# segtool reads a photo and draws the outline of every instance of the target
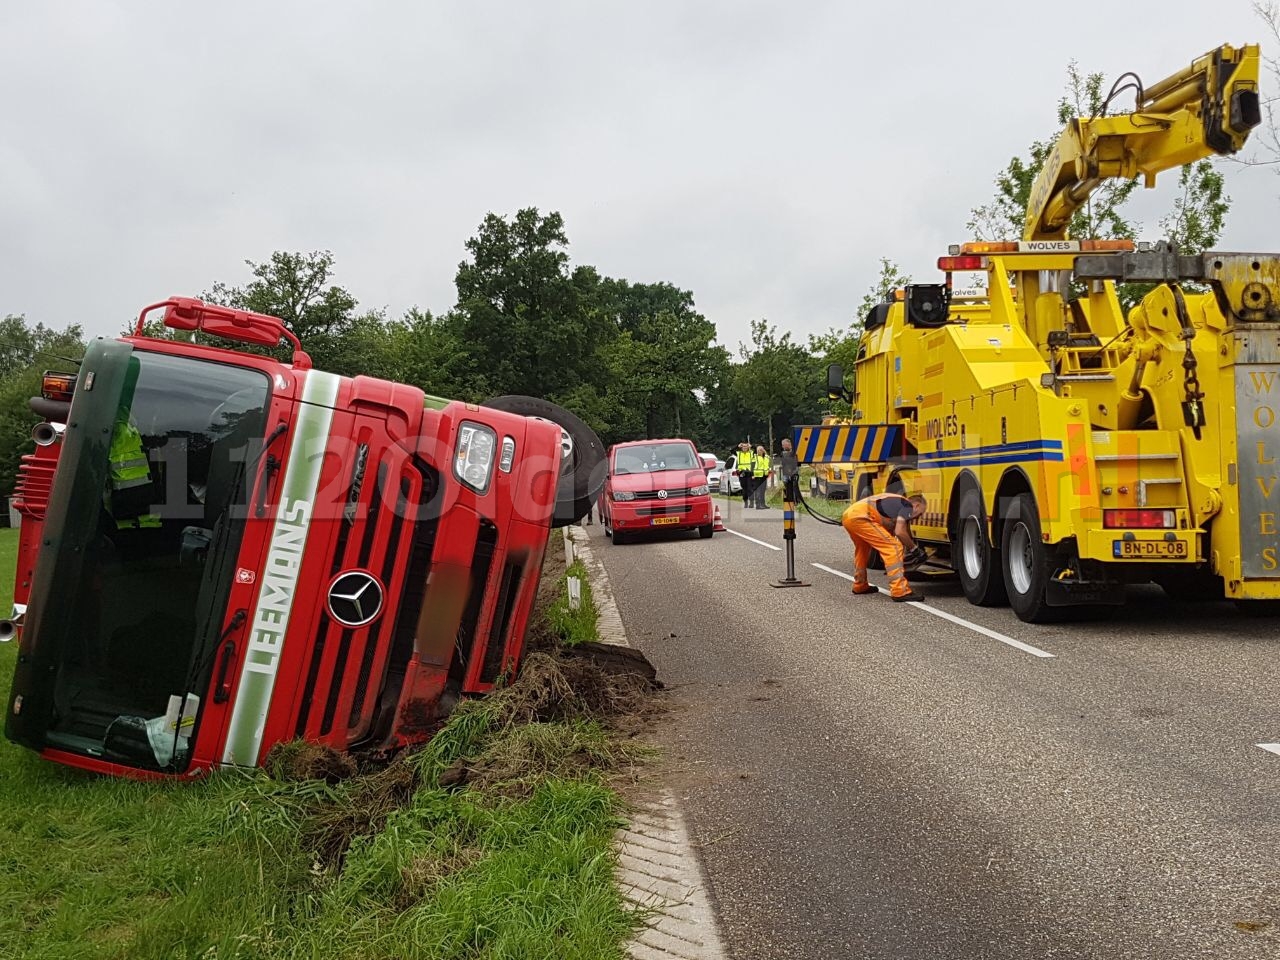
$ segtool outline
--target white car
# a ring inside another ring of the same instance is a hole
[[[713,493],[721,491],[723,477],[727,475],[728,479],[728,493],[733,494],[741,494],[741,482],[737,473],[730,471],[726,473],[726,466],[725,461],[716,458],[715,466],[708,470],[707,474],[709,487]]]

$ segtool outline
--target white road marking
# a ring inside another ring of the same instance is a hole
[[[726,527],[725,531],[748,541],[775,551],[781,551],[781,547],[762,541]]]
[[[1055,655],[949,613],[927,603],[912,603],[908,606],[944,619],[1039,658],[1055,658]],[[851,575],[819,563],[812,563],[812,566],[849,581],[854,580]]]
[[[1260,743],[1255,745],[1264,750],[1280,755],[1280,743]]]

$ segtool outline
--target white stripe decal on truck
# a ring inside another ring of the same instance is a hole
[[[280,501],[273,525],[265,564],[260,576],[260,591],[246,630],[248,639],[241,657],[241,672],[222,761],[226,765],[256,766],[281,652],[288,626],[311,519],[313,502],[317,491],[340,381],[338,376],[314,370],[307,372],[301,402],[296,407],[292,445],[280,484]]]

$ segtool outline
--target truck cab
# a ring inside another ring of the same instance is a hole
[[[100,772],[138,776],[197,776],[219,765],[256,767],[275,743],[300,738],[342,750],[388,752],[427,738],[461,696],[483,693],[515,670],[566,472],[565,432],[555,422],[492,408],[429,398],[415,387],[364,377],[343,377],[315,370],[298,343],[291,364],[250,352],[140,335],[147,310],[163,309],[166,325],[268,346],[291,336],[276,319],[176,298],[143,310],[135,336],[90,343],[59,423],[44,429],[53,439],[22,465],[23,540],[15,595],[23,602],[9,626],[21,645],[4,727],[7,737],[55,761]]]

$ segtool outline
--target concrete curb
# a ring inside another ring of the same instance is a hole
[[[635,960],[727,960],[718,922],[707,894],[699,858],[693,848],[680,806],[672,792],[664,790],[659,798],[634,810],[630,826],[617,832],[618,881],[624,897],[648,914],[646,926],[629,945],[628,953]],[[627,646],[627,638],[603,565],[594,557],[586,532],[577,526],[564,527],[564,536],[586,568],[598,616],[598,628],[602,642]]]

